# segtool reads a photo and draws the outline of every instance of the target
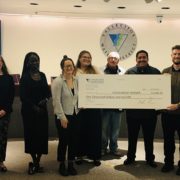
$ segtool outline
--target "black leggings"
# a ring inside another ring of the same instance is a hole
[[[9,115],[6,115],[1,118],[0,119],[0,162],[1,162],[5,161],[6,155],[7,139],[8,130],[9,120]]]

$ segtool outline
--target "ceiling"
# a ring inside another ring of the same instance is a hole
[[[0,0],[0,14],[17,14],[40,15],[56,16],[85,17],[91,17],[112,18],[116,18],[129,17],[134,18],[138,17],[142,18],[153,17],[157,15],[162,15],[168,18],[180,18],[180,0],[162,0],[161,2],[157,2],[157,0],[154,0],[150,3],[145,3],[149,0],[109,0],[109,2],[105,2],[106,0]],[[38,5],[30,5],[30,3],[38,3]],[[73,6],[78,5],[83,6],[78,8]],[[162,9],[162,7],[168,7],[171,9]],[[126,7],[123,9],[119,9],[116,7]]]

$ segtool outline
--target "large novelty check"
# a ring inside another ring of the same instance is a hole
[[[78,79],[79,83],[79,99],[78,103],[80,108],[107,108],[136,109],[165,109],[171,102],[171,79],[170,75],[79,75]]]

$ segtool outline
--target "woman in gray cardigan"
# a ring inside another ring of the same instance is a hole
[[[75,67],[73,62],[72,59],[71,59],[66,56],[64,56],[60,64],[62,71],[62,75],[61,75],[54,80],[53,81],[51,88],[52,88],[52,95],[53,103],[55,118],[56,126],[58,131],[59,139],[58,150],[57,159],[60,163],[59,168],[59,173],[64,176],[72,175],[76,175],[77,173],[76,169],[74,168],[73,163],[76,153],[78,126],[78,122],[77,117],[78,109],[77,104],[78,100],[77,81],[74,76],[74,71]],[[68,157],[67,155],[68,161],[68,166],[66,169],[65,162],[66,152],[68,149]]]

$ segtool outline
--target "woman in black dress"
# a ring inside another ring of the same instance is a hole
[[[7,170],[7,169],[3,162],[5,161],[6,153],[7,139],[8,127],[10,118],[10,114],[12,111],[12,105],[14,97],[14,84],[12,76],[9,75],[6,65],[1,55],[0,57],[0,171],[2,172],[6,172]]]
[[[101,165],[100,158],[101,160],[101,136],[102,132],[101,121],[101,113],[100,109],[94,109],[82,109],[79,113],[80,126],[79,139],[78,151],[77,155],[78,157],[76,161],[77,165],[82,163],[82,156],[86,156],[90,159],[92,159],[95,166],[97,166]],[[92,57],[89,51],[83,50],[79,54],[76,66],[77,70],[76,69],[76,74],[77,76],[85,74],[99,74],[99,73],[96,67],[92,65]]]
[[[22,107],[21,111],[23,120],[24,129],[25,149],[25,153],[29,153],[31,155],[33,162],[30,162],[28,172],[29,174],[33,174],[37,172],[42,172],[43,168],[39,165],[42,154],[48,154],[48,114],[46,105],[47,101],[50,96],[50,90],[46,78],[45,74],[39,71],[40,58],[37,53],[33,52],[29,52],[25,57],[22,75],[20,82],[20,96],[22,103]]]

